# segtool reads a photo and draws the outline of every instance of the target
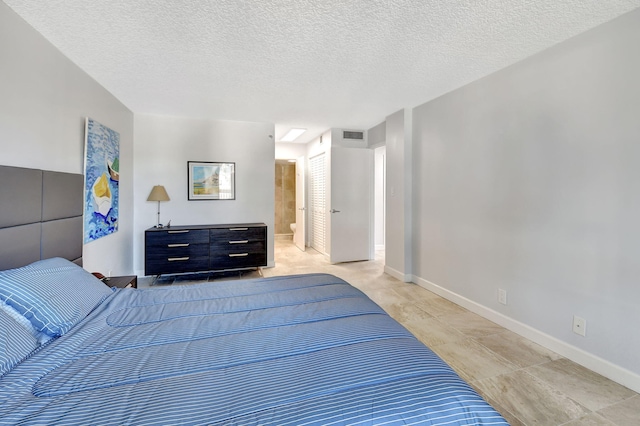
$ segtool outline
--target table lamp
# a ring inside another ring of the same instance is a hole
[[[170,201],[170,197],[168,195],[164,186],[160,185],[155,185],[152,189],[146,201],[158,201],[157,214],[157,223],[156,228],[160,228],[164,227],[160,223],[160,201]]]

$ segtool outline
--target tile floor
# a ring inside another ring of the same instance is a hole
[[[324,256],[312,250],[305,252],[298,250],[290,240],[276,240],[275,245],[275,268],[262,269],[264,276],[286,275],[302,273],[321,272],[331,273],[346,280],[363,291],[448,363],[509,421],[512,426],[524,425],[575,426],[579,425],[640,426],[640,395],[507,330],[433,293],[414,284],[403,283],[384,273],[381,254],[373,261],[330,265]],[[256,277],[257,272],[187,275],[174,278],[161,278],[155,285],[176,284]],[[149,287],[151,280],[148,276],[139,280],[139,288]]]

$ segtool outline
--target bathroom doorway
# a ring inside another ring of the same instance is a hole
[[[275,165],[275,210],[274,233],[276,239],[280,239],[293,240],[293,231],[290,224],[296,224],[296,165],[295,160],[276,160]]]

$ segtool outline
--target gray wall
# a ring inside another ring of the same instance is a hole
[[[118,232],[85,245],[83,251],[85,268],[91,271],[111,272],[115,274],[132,273],[133,181],[133,113],[95,81],[64,56],[59,51],[19,17],[4,3],[0,2],[0,153],[0,164],[83,174],[84,144],[84,118],[88,116],[120,133],[120,226]]]
[[[413,195],[413,272],[416,277],[439,286],[505,316],[635,374],[636,390],[640,371],[640,334],[636,328],[640,321],[640,49],[640,9],[629,14],[414,109]],[[587,337],[572,333],[572,315],[587,319]],[[497,288],[508,290],[508,306],[497,303]]]
[[[386,153],[386,191],[385,272],[403,281],[411,281],[412,267],[412,251],[411,246],[413,237],[412,228],[412,193],[413,189],[412,178],[412,115],[410,110],[403,109],[387,117],[385,129]]]

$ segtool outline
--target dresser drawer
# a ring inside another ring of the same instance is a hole
[[[241,268],[267,266],[266,255],[266,251],[255,253],[244,252],[240,253],[211,253],[210,260],[210,269],[215,270],[234,269]]]
[[[255,240],[264,240],[266,237],[266,227],[234,227],[230,228],[211,229],[210,234],[211,242],[215,243],[222,241]]]
[[[260,253],[265,252],[265,243],[262,241],[250,241],[244,240],[241,242],[231,242],[233,243],[226,242],[211,244],[210,249],[210,256],[219,255],[223,255],[247,253]]]
[[[151,275],[170,274],[208,270],[209,260],[208,230],[163,230],[146,232],[145,257],[145,275]]]
[[[171,244],[167,244],[150,247],[147,256],[150,259],[163,259],[169,261],[170,258],[183,257],[204,257],[209,255],[209,244],[173,243]]]
[[[147,258],[145,265],[145,274],[148,275],[173,274],[180,273],[205,271],[209,270],[209,255],[196,257],[192,256],[186,256],[163,258]]]
[[[165,246],[173,244],[208,244],[209,240],[209,232],[206,230],[163,230],[161,231],[150,231],[146,232],[146,245],[151,246]]]

